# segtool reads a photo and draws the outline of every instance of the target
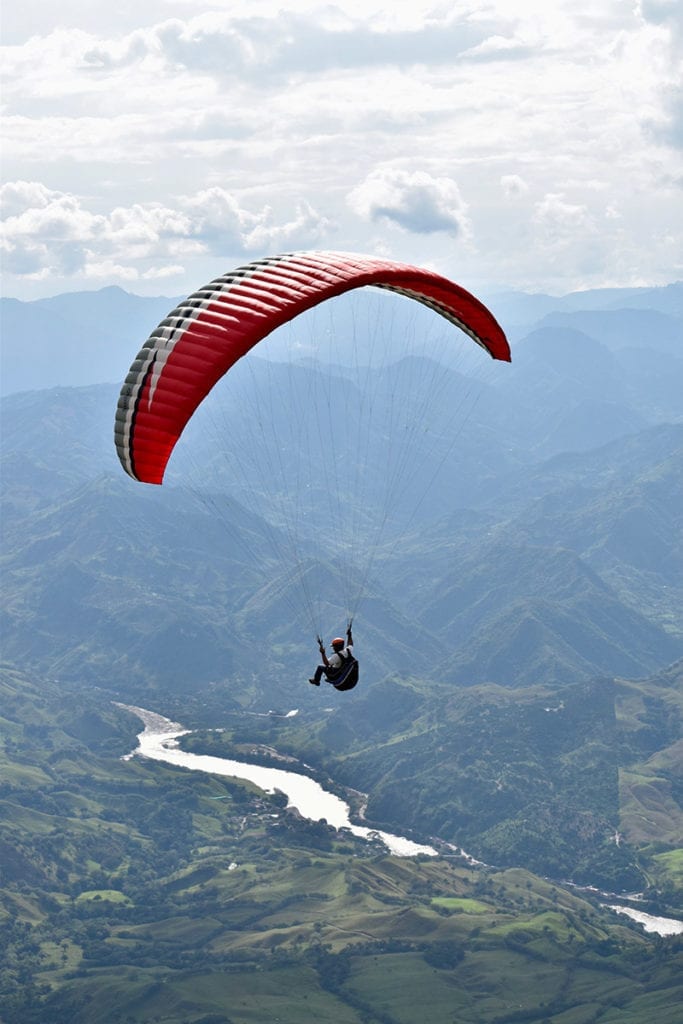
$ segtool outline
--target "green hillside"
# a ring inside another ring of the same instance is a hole
[[[471,867],[458,858],[396,859],[373,845],[284,812],[280,797],[267,797],[249,785],[120,757],[132,747],[139,723],[98,695],[70,695],[6,668],[2,678],[2,805],[0,1018],[4,1024],[144,1022],[246,1024],[264,1021],[409,1024],[421,1019],[426,1005],[435,1024],[529,1021],[576,1022],[674,1022],[682,995],[680,940],[659,941],[567,889],[523,871]]]
[[[303,713],[288,720],[221,716],[226,731],[214,736],[191,736],[187,742],[192,750],[232,756],[236,740],[270,745],[319,767],[336,781],[368,794],[367,815],[373,823],[437,837],[459,845],[478,858],[502,866],[522,865],[538,873],[616,891],[648,890],[651,899],[683,912],[678,860],[683,824],[681,809],[681,723],[683,716],[683,662],[650,679],[634,681],[602,677],[583,684],[506,688],[489,684],[462,689],[450,685],[393,679],[344,700],[319,694]],[[209,701],[210,710],[198,714],[195,725],[217,720],[219,704]]]

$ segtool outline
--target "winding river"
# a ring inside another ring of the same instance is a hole
[[[616,905],[611,905],[603,904],[618,913],[622,914],[641,924],[646,932],[657,934],[661,936],[670,936],[683,934],[683,922],[674,919],[670,919],[651,915],[633,908]]]
[[[408,857],[418,855],[437,856],[441,853],[431,846],[420,844],[406,838],[351,823],[350,808],[342,799],[326,791],[315,780],[296,772],[250,764],[210,755],[200,755],[181,750],[177,740],[193,731],[154,712],[135,706],[116,704],[120,707],[136,715],[143,723],[144,729],[138,736],[138,747],[124,758],[129,759],[136,755],[197,771],[250,781],[267,793],[281,791],[288,799],[287,807],[296,809],[304,818],[315,821],[322,819],[336,829],[348,829],[353,835],[370,840],[380,840],[391,853],[397,856]],[[653,916],[641,911],[615,904],[602,904],[612,910],[628,916],[642,925],[647,932],[664,936],[683,934],[683,921]],[[444,844],[445,848],[473,864],[480,863],[459,848]]]
[[[287,807],[296,809],[302,817],[315,821],[322,819],[336,829],[347,829],[356,836],[367,839],[379,839],[393,855],[408,857],[420,854],[437,857],[438,850],[402,837],[367,827],[353,824],[349,819],[350,808],[342,799],[326,791],[314,780],[304,775],[290,771],[240,762],[210,755],[199,755],[179,749],[178,739],[192,731],[153,712],[137,707],[119,704],[119,706],[133,713],[141,719],[146,729],[138,735],[139,747],[126,757],[140,756],[198,771],[250,781],[269,794],[279,790],[287,796]]]

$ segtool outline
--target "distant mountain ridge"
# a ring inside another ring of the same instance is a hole
[[[148,298],[132,295],[115,285],[92,292],[75,292],[29,302],[4,297],[0,299],[0,321],[2,325],[3,341],[0,369],[1,394],[60,386],[83,386],[123,379],[136,352],[154,327],[173,308],[174,300],[166,298]]]
[[[503,292],[490,295],[489,299],[500,321],[526,328],[553,313],[570,314],[577,312],[591,312],[601,310],[650,310],[673,317],[679,320],[683,319],[683,282],[677,281],[661,287],[609,288],[579,291],[560,296],[529,293]]]
[[[160,320],[176,306],[180,297],[143,297],[128,292],[115,285],[96,290],[68,293],[29,302],[0,296],[0,317],[3,339],[0,367],[0,395],[57,386],[81,386],[122,380],[136,352]],[[592,336],[595,340],[651,349],[680,354],[683,331],[683,281],[660,288],[597,289],[555,297],[541,294],[501,293],[489,297],[493,312],[515,342],[537,326],[572,326]],[[340,330],[354,331],[353,320],[342,314],[339,321]],[[429,317],[416,314],[419,322],[429,325]],[[620,324],[625,326],[625,338],[620,337]]]

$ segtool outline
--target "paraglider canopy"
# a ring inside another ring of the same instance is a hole
[[[465,332],[495,359],[510,361],[510,351],[505,335],[489,310],[465,289],[432,271],[376,257],[334,252],[298,252],[255,261],[220,277],[186,299],[163,320],[140,350],[122,387],[116,415],[115,438],[118,455],[125,471],[136,480],[160,485],[173,448],[195,410],[219,379],[249,350],[278,327],[317,304],[355,288],[373,286],[402,294],[427,306]]]

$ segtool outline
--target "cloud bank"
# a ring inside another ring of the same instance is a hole
[[[276,223],[268,206],[254,212],[241,207],[235,197],[217,186],[189,196],[180,196],[173,207],[154,202],[116,208],[106,215],[94,213],[75,195],[50,190],[38,182],[17,181],[0,187],[0,244],[13,272],[36,280],[78,274],[95,279],[104,279],[110,274],[126,280],[151,280],[184,274],[184,261],[209,254],[221,255],[224,251],[244,255],[288,247],[301,248],[316,247],[331,225],[309,205],[303,202],[288,221]]]
[[[237,0],[190,5],[183,0],[155,0],[121,11],[65,0],[58,11],[46,0],[28,0],[7,13],[3,51],[5,120],[2,242],[7,290],[25,297],[99,281],[152,282],[164,277],[175,290],[194,286],[236,260],[288,249],[315,247],[373,251],[435,266],[477,288],[499,286],[560,291],[598,285],[664,283],[682,275],[683,12],[677,0],[606,1],[530,0],[514,7],[500,0],[394,5],[361,0],[283,5],[270,0]]]

